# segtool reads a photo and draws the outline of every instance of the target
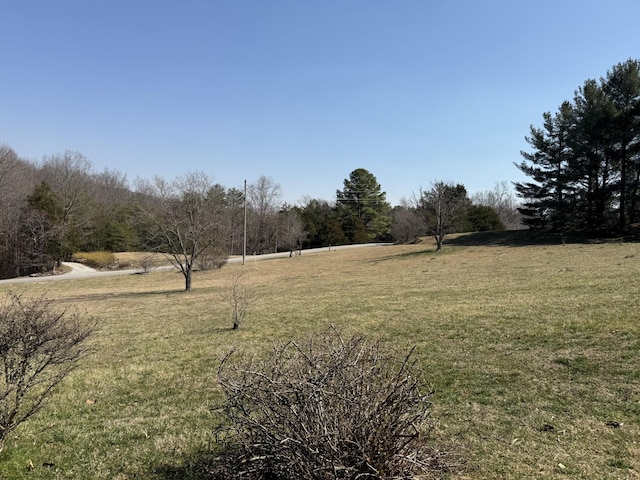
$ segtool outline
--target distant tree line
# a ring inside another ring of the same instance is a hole
[[[344,182],[344,189],[336,191],[336,203],[332,206],[326,201],[308,198],[299,209],[306,235],[305,246],[323,246],[376,241],[415,242],[420,236],[433,235],[439,249],[446,234],[460,232],[514,229],[522,228],[516,200],[507,182],[497,183],[493,189],[469,196],[463,185],[440,181],[434,182],[429,190],[421,190],[409,200],[404,199],[399,206],[391,207],[375,176],[366,170],[361,168],[353,171]]]
[[[44,158],[36,164],[22,159],[8,146],[0,145],[0,257],[0,279],[51,271],[60,262],[70,260],[74,253],[88,251],[150,251],[166,253],[184,270],[187,290],[190,284],[191,261],[199,257],[201,268],[208,258],[243,254],[245,246],[245,188],[225,188],[201,172],[191,172],[172,180],[155,177],[151,180],[137,179],[132,187],[123,173],[108,169],[96,173],[90,161],[79,152],[67,151]],[[246,186],[246,254],[259,254],[280,251],[294,252],[302,248],[380,241],[411,241],[420,235],[430,234],[425,198],[415,204],[392,208],[375,176],[367,170],[360,168],[353,171],[336,194],[335,201],[308,198],[294,206],[281,202],[281,186],[265,175]],[[505,212],[511,215],[514,209],[504,183],[500,188],[469,199],[464,188],[458,185],[456,192],[462,201],[464,221],[446,226],[447,231],[454,229],[500,229],[510,225]]]
[[[520,209],[527,226],[563,232],[602,233],[625,233],[640,221],[640,61],[630,59],[614,66],[603,78],[587,80],[575,93],[573,100],[563,102],[556,113],[544,112],[542,128],[531,126],[530,134],[526,139],[532,148],[531,152],[522,152],[523,161],[515,165],[531,180],[515,184],[518,196],[525,200]]]
[[[0,145],[0,235],[0,279],[45,272],[54,269],[59,262],[70,260],[74,253],[84,251],[155,251],[174,255],[173,241],[182,242],[183,252],[189,255],[195,251],[208,255],[218,252],[227,255],[243,253],[244,241],[244,192],[237,188],[227,188],[214,182],[201,172],[193,172],[170,181],[157,177],[149,181],[138,179],[132,189],[123,173],[110,169],[96,174],[90,161],[80,153],[68,151],[45,158],[37,164],[21,159],[9,146]],[[297,212],[290,207],[279,203],[280,187],[268,178],[262,177],[247,188],[247,250],[251,253],[264,253],[299,244],[303,237],[302,223]],[[190,219],[195,222],[183,229]]]
[[[522,228],[516,199],[506,182],[496,183],[493,189],[469,195],[464,185],[451,182],[434,181],[428,189],[421,189],[409,199],[403,199],[400,206],[396,207],[393,212],[392,235],[395,240],[401,242],[411,242],[425,235],[433,236],[438,251],[442,248],[445,236],[452,233],[468,232],[512,230]]]

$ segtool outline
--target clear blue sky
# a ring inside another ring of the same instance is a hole
[[[108,167],[126,173],[129,180],[157,175],[169,178],[194,170],[203,170],[227,187],[238,187],[265,174],[283,187],[283,200],[293,203],[307,195],[332,201],[351,171],[362,166],[375,174],[392,205],[438,179],[463,183],[471,193],[492,188],[496,181],[524,179],[512,163],[520,161],[530,124],[540,125],[543,111],[555,111],[587,78],[599,78],[620,61],[640,57],[640,3],[636,0],[462,0],[445,2],[425,0],[0,0],[3,39],[0,43],[0,141],[33,162],[68,149],[83,153],[99,172]]]

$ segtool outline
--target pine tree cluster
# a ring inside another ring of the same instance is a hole
[[[600,80],[589,79],[575,92],[573,101],[564,101],[555,114],[544,113],[542,129],[531,126],[530,135],[525,138],[532,148],[532,152],[521,152],[523,159],[517,166],[531,181],[515,183],[517,193],[524,201],[520,209],[528,226],[568,233],[625,233],[639,221],[640,209],[640,60],[630,59],[615,66]]]

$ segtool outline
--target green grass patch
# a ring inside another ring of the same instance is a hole
[[[640,331],[640,245],[631,243],[527,244],[484,246],[460,240],[436,254],[430,245],[393,246],[336,251],[246,264],[244,278],[258,296],[241,329],[232,332],[230,312],[220,295],[240,265],[230,264],[219,270],[194,273],[193,292],[184,292],[182,275],[170,272],[0,286],[35,295],[45,292],[59,302],[100,318],[100,328],[93,340],[95,351],[65,382],[42,411],[16,430],[0,455],[0,479],[135,479],[198,478],[204,454],[211,443],[212,406],[220,396],[215,373],[221,356],[233,347],[256,354],[268,348],[272,339],[305,336],[334,325],[345,333],[379,334],[403,349],[414,344],[433,389],[433,441],[463,465],[449,478],[531,478],[614,479],[633,478],[640,470],[640,383],[638,358]]]

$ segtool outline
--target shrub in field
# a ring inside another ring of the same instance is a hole
[[[427,478],[442,473],[443,466],[434,450],[430,448],[425,435],[429,429],[430,391],[424,383],[412,351],[398,358],[382,340],[370,342],[360,335],[345,338],[334,328],[302,343],[292,341],[276,344],[270,354],[262,358],[235,358],[231,353],[223,360],[219,370],[219,382],[226,397],[219,410],[223,420],[215,432],[220,452],[209,468],[213,478],[274,479],[362,479]]]
[[[149,273],[155,266],[155,254],[153,253],[147,253],[142,256],[139,260],[139,264],[142,269],[143,273]]]
[[[38,411],[54,389],[74,367],[76,363],[88,350],[86,341],[92,332],[95,322],[83,323],[78,314],[72,314],[65,310],[56,310],[52,301],[43,297],[28,300],[17,294],[8,294],[0,306],[0,451],[4,440],[11,431]]]
[[[240,325],[244,320],[249,310],[255,299],[255,292],[242,281],[244,271],[238,271],[228,282],[225,289],[222,294],[222,299],[231,307],[232,327],[235,331]]]
[[[106,268],[112,265],[117,264],[116,258],[113,253],[105,251],[98,251],[94,252],[80,252],[73,255],[73,260],[91,267],[96,268]]]
[[[228,255],[218,248],[209,248],[199,256],[197,261],[197,265],[200,270],[210,270],[220,268],[226,264],[228,260]]]

